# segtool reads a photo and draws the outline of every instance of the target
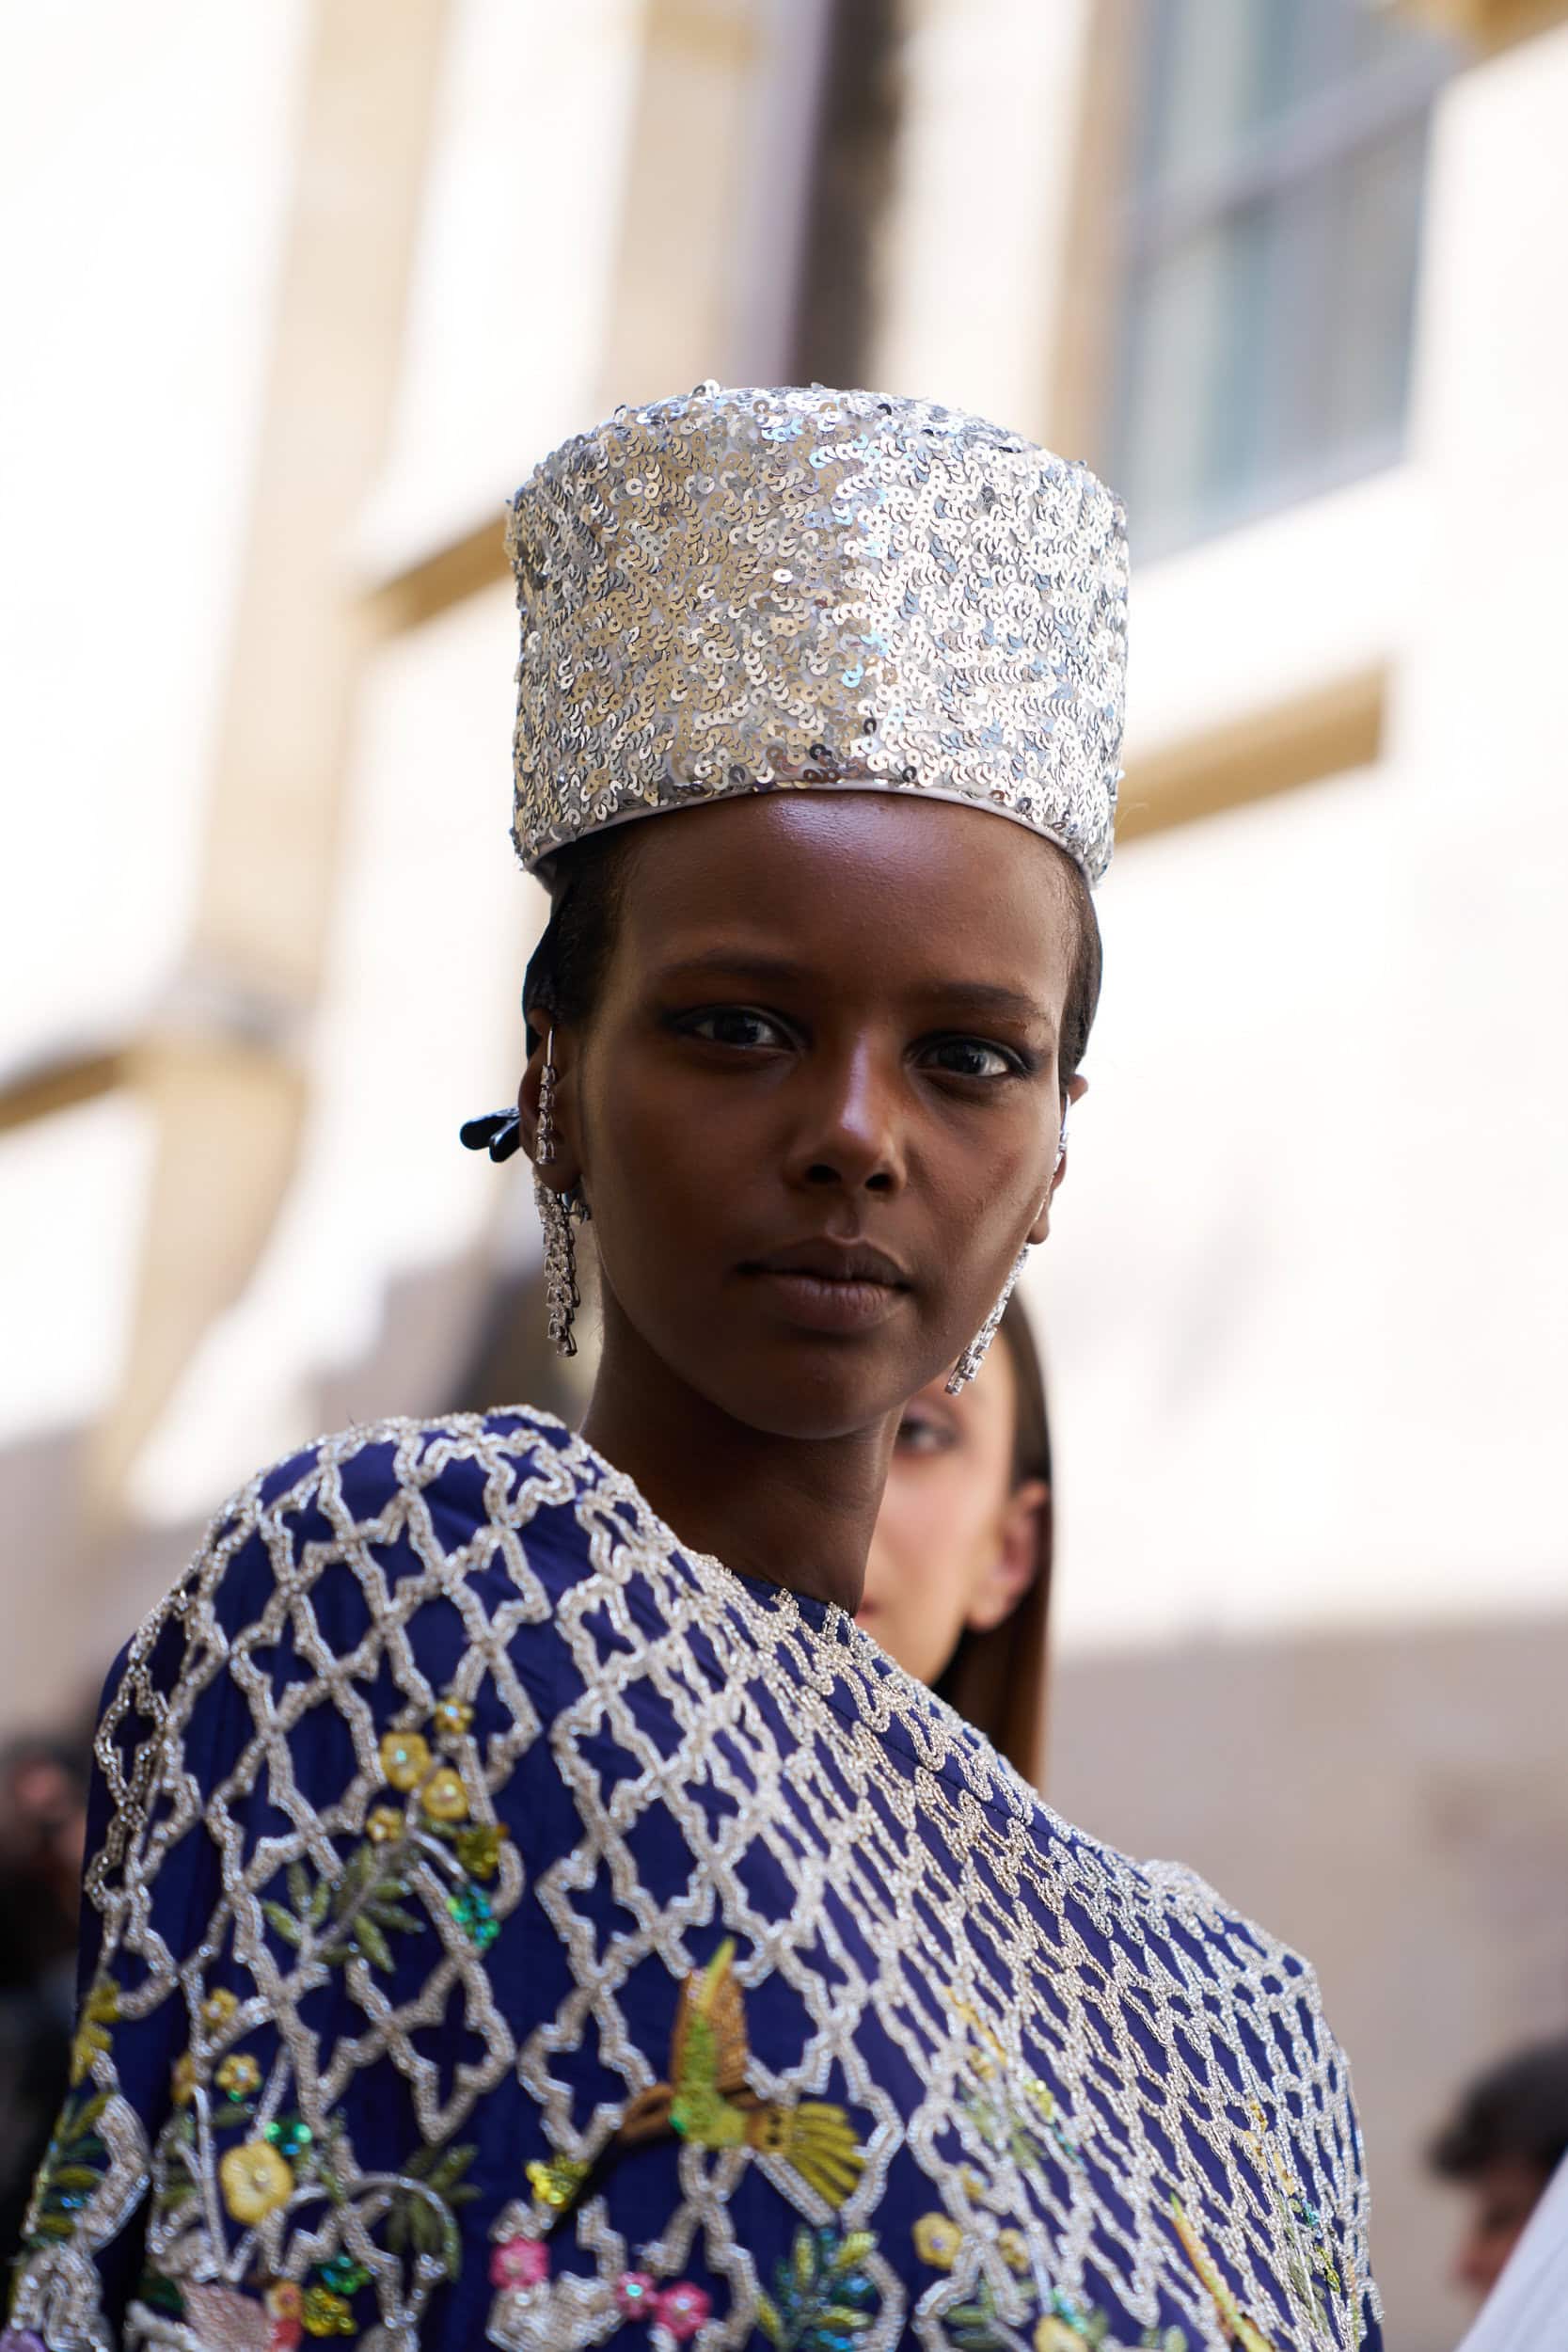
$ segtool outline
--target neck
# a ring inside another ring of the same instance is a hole
[[[774,1436],[741,1423],[677,1378],[623,1327],[608,1340],[581,1433],[600,1454],[634,1480],[656,1512],[684,1542],[738,1571],[854,1613],[862,1597],[865,1565],[884,1486],[896,1419],[836,1438],[808,1439]]]

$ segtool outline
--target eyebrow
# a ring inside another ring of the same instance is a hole
[[[786,956],[773,956],[749,949],[733,953],[718,950],[679,959],[661,966],[650,976],[657,985],[721,977],[780,985],[820,983],[822,976],[811,967]],[[1045,1007],[1025,992],[988,981],[953,979],[933,981],[919,993],[980,1013],[1006,1014],[1023,1020],[1050,1022]]]

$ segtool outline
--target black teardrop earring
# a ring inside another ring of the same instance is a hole
[[[460,1142],[470,1151],[487,1150],[494,1162],[503,1162],[515,1154],[521,1146],[522,1136],[520,1119],[515,1107],[467,1120],[459,1129]]]

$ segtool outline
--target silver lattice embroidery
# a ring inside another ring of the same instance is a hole
[[[87,1884],[103,1933],[57,2153],[40,2185],[12,2322],[52,2348],[280,2346],[336,2333],[380,2352],[447,2342],[434,2297],[462,2293],[493,2344],[572,2352],[631,2328],[657,2345],[828,2347],[832,2312],[855,2345],[1068,2352],[1084,2344],[1348,2352],[1363,2335],[1366,2199],[1345,2073],[1307,1967],[1175,1867],[1136,1866],[1062,1825],[965,1724],[891,1665],[851,1622],[683,1550],[627,1482],[546,1416],[523,1413],[350,1431],[256,1483],[220,1517],[190,1573],[135,1637],[98,1735],[112,1815]],[[100,2250],[145,2201],[147,2277],[131,2282],[123,2339],[102,2301]],[[741,2186],[760,2176],[777,2196],[784,2260],[748,2242]],[[517,2112],[538,2150],[498,2178],[486,2116]],[[633,2237],[629,2217],[654,2177],[669,2180],[668,2205]]]

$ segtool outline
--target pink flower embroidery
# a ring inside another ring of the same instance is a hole
[[[549,2272],[547,2252],[543,2241],[519,2234],[495,2247],[490,2260],[490,2279],[492,2285],[500,2290],[514,2292],[532,2287],[542,2282]]]
[[[711,2299],[705,2290],[689,2281],[678,2281],[658,2294],[655,2305],[655,2315],[661,2326],[680,2344],[689,2341],[705,2323],[711,2310]]]
[[[629,2271],[622,2274],[615,2286],[614,2292],[617,2307],[625,2317],[643,2317],[655,2308],[657,2293],[655,2280],[648,2273],[638,2271]]]

